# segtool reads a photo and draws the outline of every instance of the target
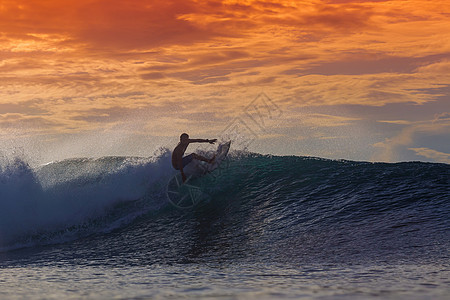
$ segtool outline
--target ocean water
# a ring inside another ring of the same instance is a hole
[[[1,159],[0,164],[0,299],[163,299],[168,298],[199,299],[450,299],[450,165],[415,162],[393,164],[327,160],[318,158],[287,156],[266,156],[242,152],[231,153],[220,169],[204,177],[190,179],[187,185],[177,187],[177,173],[170,167],[170,154],[167,150],[158,156],[148,158],[126,157],[77,158],[31,167],[22,159]],[[183,209],[176,208],[171,201],[188,207]]]

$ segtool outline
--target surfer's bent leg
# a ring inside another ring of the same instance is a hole
[[[182,158],[182,162],[183,168],[187,166],[185,165],[187,165],[195,158],[195,154],[192,154],[188,155]]]
[[[192,155],[194,156],[192,157],[198,160],[204,161],[205,162],[209,163],[215,158],[209,159],[208,159],[200,155],[193,153]]]

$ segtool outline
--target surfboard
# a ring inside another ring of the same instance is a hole
[[[203,162],[195,159],[184,168],[187,179],[185,183],[183,183],[179,172],[169,180],[166,189],[166,194],[169,201],[175,207],[182,209],[197,207],[202,203],[207,203],[210,197],[205,189],[200,186],[195,181],[195,179],[206,175],[220,168],[220,167],[225,161],[231,145],[231,141],[230,141],[219,144],[216,152],[214,161],[210,163]]]

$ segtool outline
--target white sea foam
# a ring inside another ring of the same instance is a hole
[[[131,209],[120,209],[127,215],[119,214],[113,218],[107,217],[116,206],[138,200],[147,199],[146,206],[149,209],[164,205],[155,203],[158,194],[173,173],[170,163],[170,156],[168,151],[163,151],[160,155],[148,158],[122,157],[106,157],[95,159],[88,158],[70,159],[58,162],[52,162],[33,169],[22,159],[17,158],[12,160],[4,159],[0,162],[0,250],[34,243],[38,240],[46,239],[46,242],[78,234],[81,227],[86,232],[86,224],[103,222],[101,229],[97,228],[92,230],[102,230],[114,228],[142,213],[143,205]]]

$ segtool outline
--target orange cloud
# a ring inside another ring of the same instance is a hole
[[[95,51],[99,49],[114,51],[128,49],[152,48],[162,46],[176,44],[190,44],[200,41],[204,41],[216,35],[231,35],[221,30],[215,33],[216,28],[202,28],[181,17],[201,10],[205,12],[212,8],[207,5],[198,5],[192,1],[166,1],[134,0],[126,1],[110,0],[42,1],[14,1],[2,0],[2,8],[0,12],[0,27],[4,37],[9,38],[27,40],[34,40],[36,34],[59,35],[64,36],[66,40],[60,41],[61,46],[66,43],[86,45],[85,51]]]
[[[4,37],[27,40],[37,39],[36,35],[65,36],[64,40],[59,41],[60,46],[69,43],[79,43],[86,46],[85,50],[91,51],[102,50],[146,49],[171,45],[187,45],[220,37],[243,37],[250,38],[256,32],[275,31],[281,28],[288,28],[297,34],[297,38],[308,40],[308,35],[321,33],[322,37],[330,33],[355,31],[360,32],[366,28],[374,28],[379,25],[373,20],[380,16],[411,17],[402,11],[396,12],[400,8],[394,8],[394,12],[380,10],[380,2],[348,3],[326,3],[322,1],[212,1],[176,0],[169,1],[137,0],[124,1],[110,0],[28,1],[2,0],[2,8],[0,12],[0,27]]]

